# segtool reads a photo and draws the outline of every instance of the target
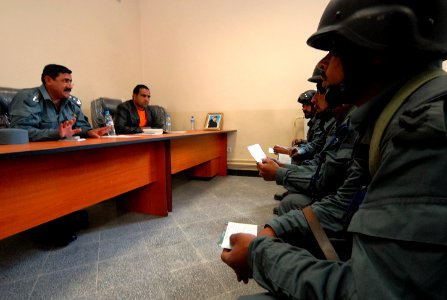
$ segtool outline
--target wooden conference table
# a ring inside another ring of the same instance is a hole
[[[158,135],[148,135],[126,138],[118,137],[94,139],[87,139],[83,141],[57,141],[39,142],[17,145],[0,145],[0,239],[7,237],[38,225],[119,195],[123,195],[125,208],[134,211],[162,216],[166,216],[172,209],[171,175],[191,168],[191,176],[202,177],[225,176],[227,171],[227,134],[234,130],[222,131],[191,131]]]

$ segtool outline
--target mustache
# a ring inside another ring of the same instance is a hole
[[[70,88],[66,88],[68,89],[64,89],[64,92],[71,92],[72,89]]]

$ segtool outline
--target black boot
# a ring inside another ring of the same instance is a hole
[[[287,190],[286,192],[280,193],[275,193],[274,198],[276,200],[281,201],[284,197],[288,195],[289,193]]]

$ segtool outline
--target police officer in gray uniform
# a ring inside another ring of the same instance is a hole
[[[111,129],[108,127],[92,129],[81,109],[81,103],[79,99],[70,95],[72,87],[72,71],[65,67],[60,65],[51,64],[44,67],[41,78],[42,84],[40,87],[25,89],[19,92],[14,98],[11,103],[10,109],[11,121],[11,127],[19,128],[27,130],[31,141],[55,140],[57,139],[68,138],[77,135],[85,137],[98,137],[107,133]]]
[[[307,140],[295,140],[293,147],[288,147],[275,145],[273,149],[276,154],[280,153],[289,155],[291,158],[291,163],[294,165],[301,165],[305,161],[310,161],[321,151],[325,143],[326,137],[335,120],[332,118],[328,120],[323,117],[324,113],[320,111],[317,111],[312,101],[316,92],[315,90],[308,90],[299,95],[297,102],[302,104],[304,115],[306,119],[310,119],[307,125],[309,129],[307,133]],[[281,200],[289,194],[288,189],[284,192],[280,193],[275,193],[274,198],[276,200]],[[274,210],[276,214],[278,213]]]
[[[301,162],[305,159],[310,159],[317,153],[321,151],[325,143],[325,139],[326,135],[324,129],[324,125],[322,121],[322,117],[320,113],[314,112],[314,115],[311,119],[307,124],[309,129],[307,135],[307,140],[295,141],[298,157],[295,158],[295,160],[299,159]],[[308,80],[310,82],[317,83],[320,79],[322,71],[316,66],[312,75]],[[311,96],[306,93],[298,98],[298,102],[303,103],[307,103],[312,104],[312,99],[315,95],[316,91]],[[313,106],[314,111],[316,110]]]
[[[305,160],[313,158],[315,154],[320,152],[325,144],[327,134],[324,130],[334,123],[333,119],[329,120],[323,119],[323,114],[317,111],[312,103],[312,99],[317,91],[313,90],[309,90],[300,94],[297,101],[298,103],[302,104],[304,116],[306,119],[310,119],[307,124],[308,128],[307,139],[295,140],[294,139],[292,147],[276,146],[273,148],[276,153],[289,154],[292,158],[292,163],[296,164],[300,164]],[[321,70],[316,67],[312,75],[308,80],[308,81],[316,83],[321,74]],[[282,196],[276,196],[275,200],[281,200]],[[329,123],[331,124],[324,124]]]
[[[305,159],[311,159],[316,153],[320,151],[324,143],[324,139],[319,137],[323,136],[323,131],[320,127],[320,122],[321,120],[318,114],[316,114],[315,109],[311,101],[316,92],[315,90],[310,90],[305,92],[300,95],[297,101],[303,105],[306,105],[311,107],[312,112],[307,114],[303,111],[306,118],[310,118],[307,124],[308,127],[307,138],[306,140],[301,140],[294,145],[294,149],[292,153],[292,161],[300,162]]]
[[[355,102],[359,107],[350,119],[360,135],[354,149],[354,158],[347,181],[370,177],[367,193],[353,217],[348,229],[353,235],[352,258],[345,262],[318,260],[304,249],[287,242],[301,239],[308,234],[308,227],[301,211],[292,211],[270,222],[257,237],[246,234],[235,234],[230,239],[234,249],[222,251],[222,259],[235,270],[238,279],[247,282],[252,277],[270,293],[246,297],[252,299],[447,299],[447,217],[447,186],[444,171],[447,164],[447,142],[446,117],[447,77],[441,68],[441,63],[447,56],[447,2],[440,0],[414,1],[392,0],[367,0],[361,1],[331,0],[323,14],[317,31],[307,40],[310,46],[330,52],[321,62],[325,73],[324,84],[328,89],[327,96],[342,102]],[[315,204],[314,210],[324,229],[336,227],[346,206],[339,188],[338,196]]]
[[[81,109],[81,103],[79,99],[70,95],[72,87],[72,81],[71,70],[61,65],[50,64],[44,67],[41,77],[42,85],[39,87],[21,90],[13,99],[10,106],[11,122],[11,127],[27,129],[30,141],[43,141],[70,138],[74,136],[91,137],[99,137],[109,131],[110,127],[92,129]],[[86,211],[78,211],[42,225],[36,229],[38,240],[52,243],[58,246],[65,246],[77,238],[75,230],[85,228],[88,224],[88,216]]]
[[[280,205],[272,210],[274,214],[282,215],[292,209],[302,208],[308,205],[326,195],[334,193],[343,182],[345,178],[351,157],[352,148],[356,136],[349,127],[349,116],[356,108],[346,104],[332,103],[328,103],[325,99],[325,89],[321,87],[322,78],[319,79],[317,94],[313,97],[312,101],[320,115],[324,115],[323,120],[329,118],[325,125],[325,144],[323,148],[313,159],[304,161],[301,165],[287,164],[281,164],[269,159],[265,159],[262,164],[257,165],[260,174],[266,181],[275,180],[277,184],[285,187],[288,191],[281,201]]]

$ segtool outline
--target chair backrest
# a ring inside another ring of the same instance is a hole
[[[163,130],[167,131],[166,126],[166,118],[167,112],[165,108],[161,106],[157,105],[150,105],[150,107],[152,107],[153,111],[154,109],[158,117],[158,119],[154,122],[158,124],[163,124]]]
[[[92,124],[93,128],[105,127],[104,114],[104,110],[109,110],[111,116],[114,117],[116,112],[117,106],[123,102],[119,99],[105,98],[102,98],[104,97],[93,100],[91,103],[91,108]]]
[[[9,107],[11,102],[13,98],[20,90],[21,89],[0,87],[0,128],[6,128],[10,126],[10,120]]]

